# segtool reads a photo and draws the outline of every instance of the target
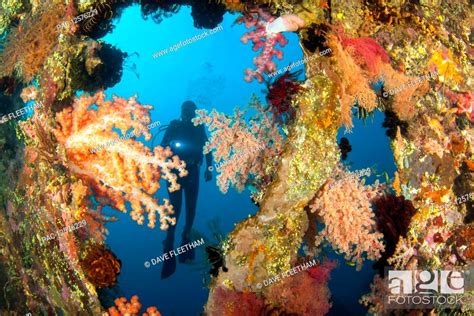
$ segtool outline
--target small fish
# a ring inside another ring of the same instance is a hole
[[[345,264],[351,267],[354,267],[355,265],[355,263],[354,262],[346,261]]]

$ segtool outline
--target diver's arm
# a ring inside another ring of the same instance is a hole
[[[169,126],[166,130],[165,134],[161,143],[161,146],[164,147],[170,146],[170,143],[173,139],[174,135],[174,131],[176,123],[176,120],[172,121],[171,121]]]

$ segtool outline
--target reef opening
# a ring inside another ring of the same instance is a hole
[[[217,25],[212,24],[207,28],[197,28],[193,8],[186,6],[171,8],[158,16],[146,14],[143,19],[144,6],[129,6],[121,12],[120,19],[110,25],[111,31],[101,39],[107,45],[111,45],[128,56],[119,82],[105,91],[106,95],[138,95],[139,101],[155,106],[151,113],[151,122],[160,122],[160,127],[150,130],[152,139],[137,138],[152,148],[160,144],[167,126],[172,121],[180,118],[182,102],[192,100],[200,110],[215,110],[232,116],[235,106],[249,112],[246,121],[259,114],[259,109],[251,107],[254,96],[264,103],[266,98],[264,86],[255,82],[248,85],[243,79],[243,69],[254,59],[254,53],[249,45],[242,45],[240,38],[247,29],[242,25],[235,24],[238,15],[226,13]],[[107,224],[109,232],[106,242],[123,263],[117,280],[121,291],[119,296],[130,297],[136,293],[145,306],[153,305],[160,306],[163,313],[201,311],[206,301],[208,291],[203,288],[201,273],[212,270],[212,264],[204,263],[206,255],[202,249],[197,250],[198,270],[178,265],[174,276],[169,280],[160,280],[160,273],[151,273],[152,268],[161,269],[159,265],[137,272],[136,263],[127,264],[131,258],[155,258],[164,253],[162,241],[166,236],[166,232],[158,231],[149,234],[148,228],[135,225],[128,215],[118,213],[108,207],[104,207],[105,214],[116,217],[118,221]],[[224,236],[233,230],[234,224],[255,213],[257,209],[250,197],[255,188],[246,184],[242,187],[243,191],[229,189],[224,195],[213,182],[208,184],[201,179],[193,237],[204,236],[211,248],[221,252],[222,240],[217,242],[208,228],[210,222],[219,219],[219,234]],[[284,47],[285,59],[278,62],[278,70],[303,58],[296,34],[289,34],[289,43]],[[198,300],[187,306],[171,306],[167,303],[177,295],[198,296]],[[189,284],[184,294],[182,288],[179,294],[166,290],[172,282],[184,282],[184,277]],[[124,240],[124,231],[154,247],[133,247],[131,241]],[[208,31],[211,26],[215,33],[184,45],[178,44]],[[185,223],[185,215],[183,210],[176,228],[176,240]],[[101,290],[101,298],[116,297],[113,290]],[[217,169],[223,166],[221,162],[213,161],[213,176],[218,177]],[[156,197],[167,198],[167,194],[163,192]],[[150,281],[155,283],[153,290],[149,288]],[[207,200],[214,200],[212,207],[208,205]],[[188,55],[195,56],[193,60],[186,59]],[[223,218],[222,209],[229,213]],[[149,37],[158,39],[150,42]],[[154,82],[164,81],[165,85]],[[300,71],[299,80],[303,77]],[[205,171],[202,165],[201,174]],[[160,298],[157,304],[158,293]]]

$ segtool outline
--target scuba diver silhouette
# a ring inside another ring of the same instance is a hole
[[[203,125],[195,126],[191,121],[195,115],[196,106],[194,102],[190,101],[186,101],[182,104],[181,115],[181,120],[173,120],[168,126],[160,146],[165,147],[169,146],[173,152],[186,162],[187,176],[178,179],[181,189],[174,192],[169,192],[170,203],[172,204],[175,212],[176,221],[178,221],[181,212],[182,200],[182,193],[184,190],[186,209],[186,220],[182,236],[181,246],[190,243],[190,234],[195,216],[197,200],[199,188],[199,173],[203,158],[203,147],[207,141],[207,136]],[[174,238],[177,224],[168,228],[166,238],[163,243],[165,254],[174,248]],[[161,277],[163,279],[168,277],[174,273],[176,268],[176,259],[173,255],[169,260],[164,261]],[[212,173],[209,169],[212,165],[212,153],[206,154],[206,163],[207,167],[204,174],[206,183],[212,179]],[[180,263],[194,260],[194,249],[190,249],[179,256]]]

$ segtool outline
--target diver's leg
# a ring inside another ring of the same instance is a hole
[[[191,169],[188,175],[188,180],[185,186],[185,192],[184,190],[186,205],[186,219],[184,228],[182,236],[182,241],[181,245],[190,244],[190,237],[193,224],[195,218],[196,210],[197,200],[199,189],[199,166],[194,165]],[[180,257],[180,262],[194,259],[194,249],[190,249]]]
[[[166,238],[163,243],[163,253],[169,253],[174,247],[174,242],[176,226],[178,221],[181,210],[182,202],[182,194],[181,190],[177,190],[179,191],[169,192],[169,196],[170,202],[173,206],[174,211],[174,215],[176,219],[176,225],[170,225],[167,231]],[[174,256],[164,262],[161,274],[161,278],[164,279],[170,276],[175,272],[176,268],[176,259]]]
[[[181,210],[182,204],[182,190],[177,190],[179,191],[169,192],[169,197],[171,205],[173,206],[174,214],[173,214],[176,220],[176,225],[170,225],[167,231],[167,235],[165,240],[164,243],[164,250],[165,252],[170,250],[173,249],[174,245],[174,240],[176,227],[178,222]]]

